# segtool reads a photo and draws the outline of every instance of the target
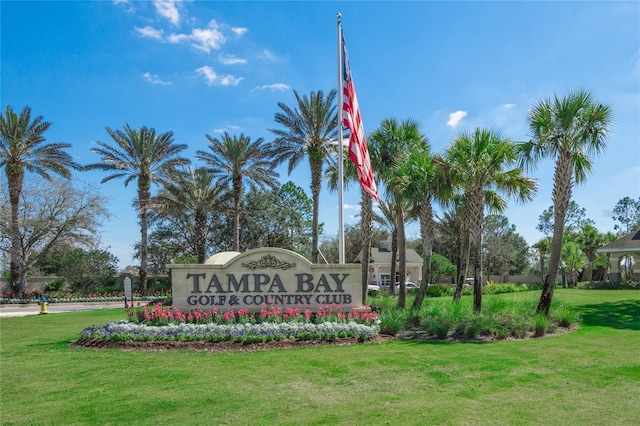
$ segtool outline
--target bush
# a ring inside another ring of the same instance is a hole
[[[403,328],[404,323],[402,313],[402,311],[398,309],[386,309],[381,312],[379,317],[380,321],[380,334],[397,335]]]
[[[547,317],[543,314],[537,314],[534,318],[534,336],[537,337],[543,337],[546,332],[549,325],[549,323]]]
[[[64,285],[66,281],[62,278],[56,278],[46,282],[44,290],[47,293],[60,291]]]
[[[589,281],[585,282],[580,282],[577,284],[577,288],[582,289],[614,290],[625,289],[625,290],[632,289],[640,289],[640,282],[636,281],[628,281],[617,283],[612,283],[608,281]]]
[[[482,293],[488,295],[493,294],[512,293],[529,290],[529,288],[526,284],[518,283],[494,283],[490,282],[483,287]]]

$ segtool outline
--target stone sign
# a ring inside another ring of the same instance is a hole
[[[173,306],[184,311],[195,309],[209,310],[213,308],[224,311],[232,307],[237,310],[246,308],[253,312],[274,306],[285,308],[303,307],[314,311],[323,305],[339,305],[344,310],[358,309],[362,307],[361,265],[357,264],[313,264],[303,257],[294,252],[278,248],[259,248],[242,253],[234,252],[217,253],[204,264],[171,264]]]

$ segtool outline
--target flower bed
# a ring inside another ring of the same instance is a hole
[[[224,312],[220,312],[215,309],[208,311],[191,311],[187,313],[157,304],[127,309],[129,319],[86,328],[81,332],[80,342],[91,342],[96,340],[111,341],[159,342],[172,341],[192,341],[221,342],[230,341],[247,344],[289,340],[307,341],[312,340],[330,341],[347,338],[355,338],[359,341],[366,341],[379,334],[379,330],[377,313],[361,311],[343,312],[342,307],[334,305],[321,306],[317,312],[299,308],[263,308],[260,312],[252,313],[245,309],[237,311],[231,308]]]

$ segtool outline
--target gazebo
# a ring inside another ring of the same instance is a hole
[[[622,282],[622,277],[620,267],[620,262],[623,257],[632,257],[631,266],[634,280],[640,280],[640,230],[638,230],[623,236],[616,240],[596,250],[599,253],[604,253],[609,257],[610,263],[609,281],[613,283]]]

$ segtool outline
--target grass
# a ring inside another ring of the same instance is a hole
[[[67,344],[86,326],[127,318],[123,309],[1,319],[0,324],[0,421],[1,425],[24,424],[231,424],[235,425],[412,424],[540,424],[553,425],[600,424],[633,425],[640,416],[637,395],[640,385],[640,291],[556,290],[556,301],[575,307],[584,320],[580,330],[565,335],[522,341],[508,340],[486,343],[391,341],[386,343],[343,347],[307,348],[251,353],[132,352],[80,349]],[[499,305],[501,300],[536,300],[539,291],[485,296],[485,303]]]

